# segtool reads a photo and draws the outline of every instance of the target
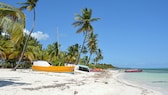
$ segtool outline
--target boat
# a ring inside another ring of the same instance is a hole
[[[76,71],[74,72],[81,72],[79,71],[86,72],[90,72],[90,68],[88,66],[82,65],[76,65],[74,70]]]
[[[142,72],[144,70],[140,69],[129,69],[125,70],[125,72]]]
[[[39,61],[34,61],[32,66],[32,70],[37,71],[53,72],[64,73],[73,73],[74,71],[75,66],[52,66],[49,62],[41,60],[37,60]]]
[[[103,72],[103,69],[97,68],[93,68],[95,69],[91,69],[90,72]]]

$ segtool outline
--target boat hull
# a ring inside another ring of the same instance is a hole
[[[32,70],[36,71],[40,71],[53,72],[66,73],[70,73],[74,72],[74,68],[76,67],[73,66],[32,66]]]
[[[125,72],[142,72],[144,70],[138,69],[133,69],[129,70],[125,70]]]

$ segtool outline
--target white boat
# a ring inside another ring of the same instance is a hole
[[[76,65],[74,71],[78,72],[82,71],[83,72],[90,72],[90,68],[88,66],[82,65]]]

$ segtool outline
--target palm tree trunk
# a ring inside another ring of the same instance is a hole
[[[85,32],[85,35],[82,45],[80,52],[79,51],[77,59],[75,63],[78,64],[79,64],[79,62],[80,56],[83,50],[84,46],[87,36],[87,32]]]
[[[92,54],[93,53],[90,53],[89,58],[87,62],[87,64],[89,64]]]
[[[35,8],[34,11],[34,17],[32,25],[32,28],[25,42],[21,55],[17,64],[13,69],[15,72],[16,70],[19,66],[21,61],[22,61],[24,54],[27,48],[28,42],[29,39],[34,29],[36,16]]]

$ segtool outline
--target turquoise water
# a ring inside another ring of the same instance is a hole
[[[156,90],[163,93],[165,95],[167,95],[168,91],[168,69],[144,69],[143,72],[131,73],[124,73],[122,77],[123,78],[127,80],[127,81],[131,81],[131,82],[139,84],[145,87],[148,87],[154,90]]]

